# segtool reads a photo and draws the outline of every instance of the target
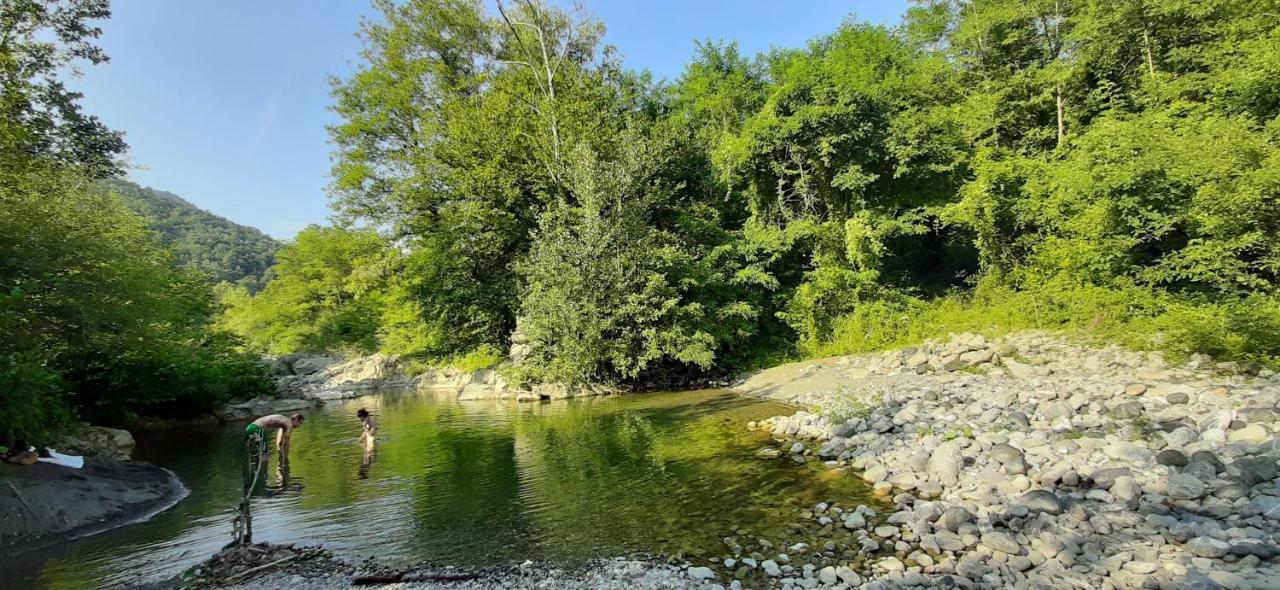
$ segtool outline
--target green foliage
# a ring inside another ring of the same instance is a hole
[[[163,244],[172,251],[179,266],[207,275],[214,282],[227,282],[244,287],[252,293],[259,291],[267,280],[267,271],[274,263],[274,253],[280,246],[274,239],[253,228],[239,225],[200,209],[176,195],[121,180],[109,180],[104,183],[113,192],[119,194],[129,208],[146,219],[148,228],[159,233]]]
[[[94,41],[102,32],[90,22],[110,17],[109,0],[0,0],[0,86],[0,154],[3,166],[17,166],[21,159],[36,157],[61,165],[77,166],[83,174],[95,177],[111,176],[121,171],[120,156],[126,148],[121,132],[110,130],[95,117],[82,112],[79,103],[81,95],[66,88],[61,79],[84,62],[95,65],[109,60]]]
[[[703,42],[678,80],[664,85],[627,71],[601,40],[604,25],[539,1],[496,5],[496,15],[477,0],[377,1],[380,18],[365,23],[363,62],[349,78],[335,80],[334,191],[339,215],[383,230],[329,271],[308,275],[280,262],[277,278],[259,295],[227,291],[228,323],[262,349],[376,348],[439,366],[479,350],[504,350],[518,320],[529,339],[530,355],[512,376],[524,380],[649,382],[736,372],[793,354],[842,354],[908,345],[952,331],[1064,330],[1145,347],[1275,361],[1280,249],[1279,78],[1280,18],[1246,0],[1181,1],[923,0],[894,28],[849,22],[799,48],[743,57],[734,43]]]
[[[101,32],[90,22],[109,16],[106,0],[0,0],[0,237],[0,441],[45,439],[77,418],[116,424],[138,413],[186,417],[210,410],[234,396],[274,392],[265,366],[256,358],[237,351],[239,342],[213,325],[218,310],[211,289],[195,274],[175,267],[172,255],[118,195],[111,194],[99,180],[122,171],[123,136],[80,111],[79,94],[67,90],[59,78],[82,63],[99,64],[108,59],[92,42]]]
[[[274,277],[261,292],[251,296],[243,287],[223,286],[219,294],[227,310],[222,324],[243,337],[252,348],[271,353],[337,351],[371,352],[377,348],[377,338],[383,306],[381,269],[388,255],[386,245],[378,234],[370,230],[351,230],[311,226],[299,232],[294,241],[279,250],[272,272]]]
[[[3,376],[25,397],[14,412],[5,412],[1,432],[28,436],[65,422],[67,403],[86,419],[117,423],[136,413],[191,414],[206,411],[234,395],[252,395],[273,390],[260,362],[233,351],[237,343],[211,327],[217,311],[210,289],[196,277],[173,267],[171,255],[160,247],[142,219],[96,183],[63,168],[34,161],[22,171],[0,170],[0,275],[0,289],[8,294],[0,302],[0,355],[7,359]]]
[[[472,372],[497,366],[503,359],[503,353],[495,347],[488,345],[483,345],[454,359],[450,364],[461,372]]]
[[[974,290],[931,300],[901,299],[894,303],[877,301],[862,305],[857,311],[837,319],[830,339],[801,349],[808,356],[834,356],[913,346],[928,339],[943,338],[952,333],[975,332],[996,336],[1018,329],[1056,330],[1095,342],[1117,342],[1138,349],[1165,350],[1177,358],[1203,352],[1224,359],[1254,360],[1273,365],[1280,364],[1280,300],[1272,296],[1254,295],[1237,300],[1170,294],[1139,286],[1107,287],[1056,282],[1025,290],[1015,290],[989,280]]]
[[[63,384],[57,375],[46,368],[38,359],[24,353],[10,353],[0,357],[0,433],[6,441],[15,436],[28,440],[45,438],[49,433],[69,424],[72,417],[71,410],[62,398]]]
[[[681,302],[679,288],[670,279],[685,258],[674,238],[653,227],[649,219],[671,190],[650,178],[654,154],[641,139],[626,137],[623,142],[634,150],[619,163],[603,164],[586,148],[574,153],[568,182],[575,203],[563,202],[546,210],[529,256],[519,268],[527,286],[523,296],[523,327],[532,344],[530,375],[534,380],[573,383],[606,381],[640,376],[650,365],[666,358],[707,368],[712,364],[714,342],[710,334],[697,330],[696,321],[704,310]]]

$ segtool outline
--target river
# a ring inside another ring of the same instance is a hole
[[[745,422],[793,411],[787,406],[745,398],[726,391],[708,390],[525,404],[501,401],[461,402],[424,393],[376,393],[309,411],[306,423],[296,431],[287,483],[272,460],[265,495],[253,500],[255,540],[324,545],[345,558],[374,557],[484,566],[528,559],[571,562],[602,556],[654,554],[693,557],[724,554],[723,538],[730,534],[775,535],[795,521],[797,512],[819,500],[854,505],[867,494],[861,482],[809,464],[755,458],[754,452],[770,442],[766,433],[747,431]],[[190,497],[152,520],[32,554],[4,560],[0,575],[34,588],[75,589],[131,584],[174,576],[211,555],[231,539],[231,516],[239,493],[242,456],[239,427],[230,425],[203,432],[172,432],[140,436],[135,457],[172,469],[191,489]],[[380,439],[371,457],[355,441],[360,427],[354,414],[364,406],[381,422]]]

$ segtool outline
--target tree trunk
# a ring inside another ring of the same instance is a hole
[[[1143,34],[1144,46],[1146,61],[1148,67],[1149,75],[1153,78],[1155,77],[1155,73],[1153,55],[1149,31],[1144,29]]]
[[[1057,148],[1061,148],[1063,144],[1065,133],[1064,110],[1064,98],[1062,92],[1062,87],[1059,83],[1056,88],[1057,122]]]

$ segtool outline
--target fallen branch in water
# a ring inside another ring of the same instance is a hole
[[[287,562],[299,557],[299,554],[294,554],[276,561],[249,569],[234,575],[228,576],[225,581],[228,584],[238,581],[250,575]]]
[[[350,583],[355,586],[386,584],[402,582],[447,581],[462,581],[476,579],[480,575],[469,572],[421,572],[407,573],[403,572],[394,574],[372,574],[355,576],[351,578]]]

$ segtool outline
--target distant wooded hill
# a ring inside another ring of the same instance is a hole
[[[266,273],[273,264],[276,251],[281,244],[256,228],[240,225],[201,209],[172,193],[141,186],[124,180],[109,180],[105,183],[113,191],[119,194],[130,208],[147,219],[149,227],[161,234],[163,241],[174,253],[180,266],[204,272],[215,282],[225,281],[244,286],[252,292],[258,291],[266,281]]]

